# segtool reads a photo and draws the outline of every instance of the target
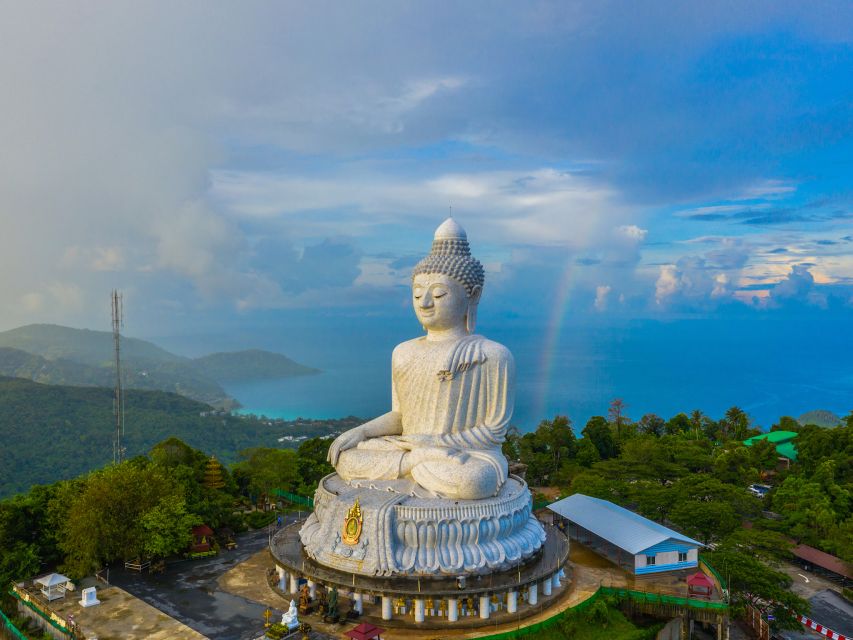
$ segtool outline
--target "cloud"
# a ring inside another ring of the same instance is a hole
[[[605,311],[607,307],[607,300],[612,288],[608,285],[600,285],[596,287],[596,292],[594,304],[595,309],[600,312]]]
[[[801,303],[823,307],[827,306],[827,295],[816,290],[814,277],[805,263],[792,266],[789,276],[770,289],[770,305],[783,305],[791,303]]]
[[[294,5],[261,2],[212,12],[202,2],[161,3],[86,5],[19,3],[8,8],[0,25],[0,84],[11,89],[0,94],[0,173],[0,296],[10,303],[4,323],[51,320],[104,327],[106,292],[117,286],[140,303],[136,322],[159,326],[168,315],[183,322],[270,307],[358,304],[391,292],[450,205],[475,239],[497,289],[525,273],[543,278],[527,305],[562,281],[566,265],[578,266],[572,284],[588,301],[610,285],[606,299],[649,297],[657,280],[660,300],[724,298],[759,258],[771,284],[791,265],[754,250],[745,265],[737,247],[715,246],[692,263],[673,253],[679,219],[658,212],[693,208],[682,217],[740,228],[730,233],[748,235],[767,229],[841,228],[850,218],[846,194],[834,187],[839,164],[829,156],[848,151],[851,119],[848,80],[851,10],[846,4],[809,7],[781,1],[761,12],[738,6],[648,4],[638,13],[603,3],[509,2],[496,11],[479,3],[456,6],[373,3],[358,6]],[[785,240],[791,259],[815,261],[812,276],[840,282],[851,272],[840,247]],[[834,192],[834,202],[820,200],[821,189]]]
[[[234,215],[254,219],[283,219],[306,235],[328,234],[344,227],[357,236],[375,233],[375,229],[392,224],[434,226],[439,212],[452,203],[454,213],[471,229],[481,230],[479,238],[492,242],[512,243],[562,244],[575,248],[583,248],[605,239],[613,223],[631,216],[631,210],[620,202],[618,193],[609,185],[585,175],[546,167],[519,171],[460,172],[413,179],[359,172],[337,174],[323,178],[264,172],[214,172],[211,195]],[[634,225],[622,225],[618,230],[619,235],[633,245],[644,237],[645,231]]]
[[[660,265],[655,287],[654,299],[658,306],[692,306],[699,309],[706,309],[712,307],[719,301],[726,301],[732,298],[737,288],[736,284],[740,279],[752,253],[752,247],[737,238],[724,237],[717,240],[715,246],[700,256],[683,256],[673,264]]]

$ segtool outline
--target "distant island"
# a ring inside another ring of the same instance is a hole
[[[319,370],[297,363],[284,355],[256,349],[216,354],[193,359],[174,354],[148,341],[122,336],[123,381],[127,388],[173,392],[216,407],[228,409],[240,406],[223,388],[222,383],[281,378],[317,374]],[[81,386],[112,387],[114,378],[113,351],[113,338],[110,332],[71,328],[57,325],[33,324],[0,333],[0,375],[23,378],[42,383]]]
[[[839,426],[842,421],[840,417],[831,411],[827,410],[815,410],[804,413],[796,419],[799,424],[804,426],[810,424],[826,428],[831,428]]]
[[[221,352],[194,359],[195,363],[201,367],[209,377],[221,383],[282,378],[294,376],[321,374],[320,370],[300,364],[283,355],[256,349],[234,352]]]

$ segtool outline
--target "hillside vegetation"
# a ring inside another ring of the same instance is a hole
[[[123,336],[121,342],[124,385],[128,388],[173,392],[220,408],[230,408],[238,404],[222,387],[219,381],[236,381],[286,377],[316,373],[315,369],[299,364],[282,355],[258,350],[216,354],[195,360],[171,353],[150,342]],[[50,325],[30,325],[0,333],[0,375],[20,377],[43,383],[82,386],[112,386],[114,378],[114,346],[112,333]]]
[[[106,388],[47,385],[17,378],[0,378],[0,439],[4,444],[0,449],[0,497],[24,491],[34,484],[43,484],[74,477],[112,462],[113,426],[113,389]],[[126,431],[124,439],[128,458],[143,454],[158,442],[173,436],[215,455],[224,462],[233,462],[240,450],[259,446],[280,447],[285,445],[277,440],[285,435],[317,436],[335,433],[359,423],[357,419],[293,422],[261,420],[252,416],[212,415],[211,407],[176,394],[157,391],[128,390],[126,394]]]

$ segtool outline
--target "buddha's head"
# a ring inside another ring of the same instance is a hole
[[[465,230],[451,218],[447,218],[436,230],[431,253],[417,264],[413,270],[412,283],[413,304],[417,317],[426,330],[444,331],[456,327],[462,327],[472,334],[476,323],[476,312],[484,282],[484,270],[482,264],[471,255]]]

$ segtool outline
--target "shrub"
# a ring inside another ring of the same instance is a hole
[[[276,520],[277,516],[276,512],[272,511],[267,512],[255,511],[245,515],[245,520],[250,528],[257,529],[267,526]]]

